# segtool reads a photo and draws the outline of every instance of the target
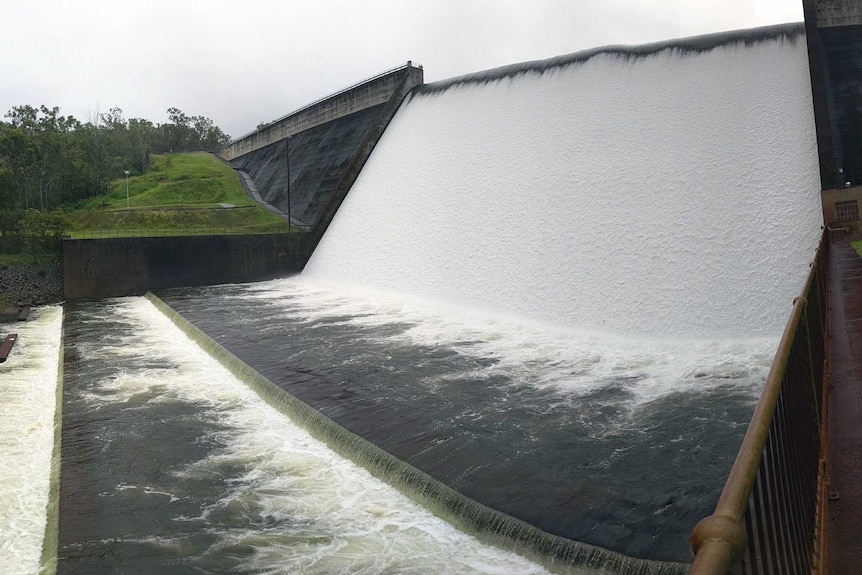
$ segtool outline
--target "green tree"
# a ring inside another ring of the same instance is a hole
[[[53,201],[53,193],[62,188],[66,174],[65,153],[69,133],[79,128],[80,124],[73,116],[61,116],[59,107],[48,108],[43,105],[38,109],[27,105],[14,107],[6,115],[13,127],[24,130],[32,138],[38,153],[33,176],[35,183],[37,205],[42,210],[47,210]],[[56,203],[63,203],[62,192]]]
[[[125,169],[143,173],[148,169],[150,152],[215,150],[230,140],[212,120],[203,116],[189,116],[176,107],[168,108],[169,121],[161,124],[139,118],[125,120],[122,108],[114,107],[101,114],[98,109],[85,113],[86,121],[82,123],[72,116],[63,116],[58,107],[22,105],[11,108],[5,115],[6,121],[0,121],[0,201],[6,213],[35,208],[44,212],[65,206],[70,206],[81,200],[107,192],[111,180],[121,178]]]
[[[62,212],[55,211],[50,214],[31,208],[24,211],[23,215],[18,224],[19,229],[24,237],[25,252],[31,255],[34,262],[46,257],[57,257],[61,252],[61,243],[67,222]]]
[[[1,192],[5,205],[13,209],[30,207],[30,194],[28,188],[33,181],[37,168],[40,153],[32,137],[23,129],[14,127],[8,124],[0,124],[0,169],[4,174]]]
[[[148,160],[156,140],[156,135],[157,127],[151,121],[139,118],[129,119],[128,126],[132,164],[139,173],[144,173],[148,167]]]

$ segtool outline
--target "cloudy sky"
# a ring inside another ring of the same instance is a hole
[[[607,44],[636,44],[707,33],[802,20],[802,0],[195,0],[0,0],[3,30],[0,36],[0,114],[19,104],[59,106],[63,113],[84,120],[96,112],[120,106],[127,117],[143,117],[159,123],[167,120],[166,108],[177,107],[190,115],[206,115],[234,138],[309,102],[409,60],[423,65],[427,82],[518,62],[547,58]]]

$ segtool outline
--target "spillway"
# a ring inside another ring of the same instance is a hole
[[[820,226],[818,163],[805,38],[800,24],[710,36],[651,46],[606,49],[502,69],[426,86],[404,103],[380,141],[305,269],[310,276],[369,286],[581,329],[661,337],[775,336],[782,328],[813,253]]]
[[[162,291],[162,300],[277,385],[344,427],[479,503],[523,520],[549,533],[637,557],[670,561],[688,560],[688,532],[713,506],[767,372],[775,345],[775,339],[648,341],[583,333],[489,315],[390,293],[299,277],[256,284]]]
[[[348,461],[338,457],[266,403],[184,335],[142,297],[70,306],[66,341],[66,417],[64,423],[62,502],[59,573],[358,573],[545,573],[545,569],[515,554],[491,548],[454,529]]]
[[[18,340],[8,360],[0,365],[0,562],[4,573],[29,575],[38,573],[43,567],[49,570],[55,561],[56,525],[56,478],[54,474],[59,463],[53,454],[58,443],[55,433],[55,415],[58,408],[58,372],[63,310],[56,305],[35,311],[27,323],[0,324],[0,334],[18,332]]]
[[[541,530],[540,542],[576,542],[589,564],[619,573],[682,573],[689,558],[687,535],[695,523],[711,511],[745,429],[793,298],[799,291],[819,233],[819,180],[805,41],[801,25],[786,25],[631,48],[608,48],[500,69],[426,86],[410,95],[390,124],[301,276],[256,284],[160,291],[166,303],[279,387],[336,423],[460,494],[453,504],[472,510],[484,506]],[[433,502],[423,510],[306,436],[213,363],[141,299],[72,306],[67,334],[69,407],[64,443],[70,445],[60,542],[61,572],[108,572],[112,569],[293,570],[300,572],[543,572],[520,556],[488,547],[436,520]],[[512,526],[496,519],[474,527],[501,534]]]

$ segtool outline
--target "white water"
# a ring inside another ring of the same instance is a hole
[[[0,365],[0,565],[5,575],[35,575],[39,570],[43,539],[45,534],[50,485],[52,456],[55,440],[54,421],[55,417],[59,352],[63,311],[60,307],[49,307],[34,311],[29,322],[0,325],[2,337],[9,332],[18,333],[18,339],[7,361]]]
[[[805,41],[801,35],[794,41],[779,39],[725,45],[697,55],[667,49],[653,56],[627,58],[600,54],[583,63],[481,83],[468,84],[416,97],[401,106],[338,212],[306,268],[305,275],[368,286],[585,329],[637,336],[749,337],[779,335],[812,259],[820,224],[818,164]]]
[[[127,402],[144,393],[149,402],[191,402],[199,407],[201,421],[213,421],[226,430],[209,439],[219,446],[209,457],[178,472],[178,482],[199,476],[218,475],[225,465],[245,468],[245,475],[231,483],[232,487],[199,517],[181,517],[175,520],[197,523],[219,539],[209,550],[217,557],[233,546],[253,547],[256,553],[243,559],[243,570],[256,573],[525,573],[545,573],[544,569],[515,554],[491,548],[458,531],[347,460],[336,455],[258,397],[195,344],[143,298],[123,299],[109,309],[110,317],[134,324],[134,335],[118,338],[109,345],[89,345],[82,347],[85,357],[105,356],[122,366],[124,357],[150,359],[149,365],[171,365],[163,369],[124,370],[119,376],[95,382],[86,398],[95,407],[104,402]],[[213,515],[259,513],[272,520],[272,530],[244,527],[242,521],[228,530],[216,531],[207,520]],[[157,490],[150,485],[119,485],[116,490],[138,489],[145,493],[161,492],[173,503],[183,495]],[[153,546],[181,547],[182,541],[148,540]]]
[[[767,374],[777,342],[776,338],[720,339],[638,339],[585,332],[457,306],[447,306],[427,300],[303,276],[253,284],[248,291],[288,316],[304,318],[309,324],[338,317],[351,324],[368,326],[410,324],[405,331],[376,336],[389,346],[404,344],[452,349],[460,354],[480,358],[493,358],[494,362],[469,373],[451,373],[445,377],[468,381],[505,375],[517,386],[525,385],[554,391],[561,401],[574,402],[613,381],[627,380],[628,399],[623,407],[635,417],[639,408],[674,393],[702,393],[716,387],[731,388],[755,400]],[[425,382],[430,392],[446,380]]]

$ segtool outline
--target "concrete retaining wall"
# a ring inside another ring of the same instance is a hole
[[[100,298],[143,294],[147,291],[172,287],[208,285],[266,280],[301,271],[310,254],[307,234],[280,234],[133,238],[87,240],[63,240],[63,291],[66,299]]]
[[[228,161],[298,133],[361,110],[387,102],[394,93],[405,74],[411,79],[411,85],[422,85],[423,72],[421,67],[415,67],[409,61],[408,64],[377,76],[311,104],[275,121],[263,128],[231,142],[220,151],[219,155]]]

